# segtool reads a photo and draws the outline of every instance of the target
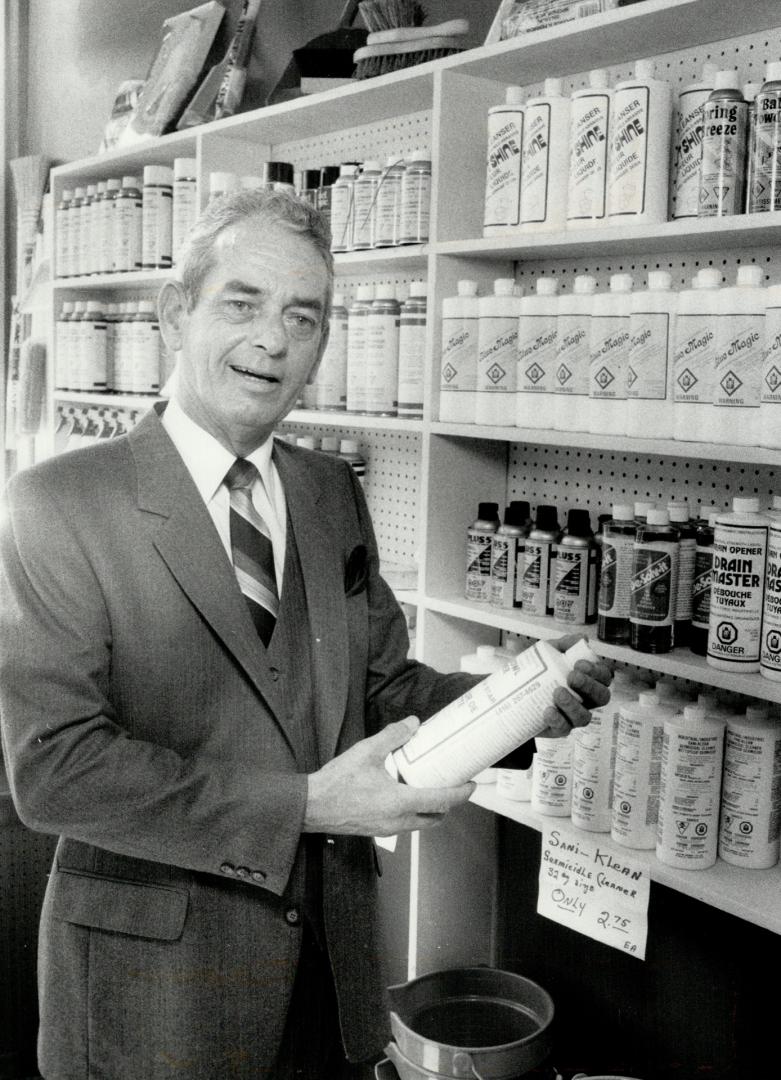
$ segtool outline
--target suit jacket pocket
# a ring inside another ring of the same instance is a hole
[[[57,869],[52,884],[52,913],[56,918],[78,925],[159,940],[176,940],[182,935],[188,904],[188,894],[185,890],[116,878],[109,878],[94,874]]]

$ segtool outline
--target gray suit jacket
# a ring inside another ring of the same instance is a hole
[[[286,709],[283,678],[269,666],[211,518],[155,412],[149,413],[128,437],[56,458],[15,477],[9,487],[0,576],[0,706],[4,749],[18,812],[30,828],[61,835],[42,915],[39,961],[41,1008],[40,1063],[47,1080],[155,1080],[166,1077],[264,1076],[277,1049],[295,972],[302,926],[295,918],[304,888],[301,831],[307,793],[300,734]],[[311,634],[312,670],[288,674],[312,680],[320,721],[318,741],[325,761],[389,721],[413,713],[425,718],[475,682],[470,676],[443,676],[408,659],[404,617],[379,574],[376,545],[361,489],[349,467],[325,455],[279,445],[274,449],[302,567]],[[375,937],[375,862],[370,838],[338,837],[323,845],[323,906],[328,949],[338,991],[344,1044],[357,1059],[379,1050],[387,1032]]]

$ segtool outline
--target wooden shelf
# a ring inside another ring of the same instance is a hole
[[[781,909],[777,903],[781,889],[781,865],[765,870],[746,870],[718,860],[714,867],[701,871],[676,869],[661,863],[652,851],[636,851],[615,843],[608,834],[584,833],[593,839],[598,838],[600,848],[608,851],[618,860],[627,854],[647,867],[651,880],[776,933],[781,933]],[[478,785],[470,801],[477,805],[539,831],[558,820],[575,829],[569,818],[556,819],[533,813],[529,803],[513,801],[498,795],[494,785]]]

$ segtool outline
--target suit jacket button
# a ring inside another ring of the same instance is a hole
[[[240,866],[236,870],[236,876],[242,879],[246,879],[250,877],[250,872],[248,868]]]
[[[270,667],[269,672],[270,676],[273,681],[278,681],[280,674],[279,670],[275,667]]]
[[[292,926],[298,925],[301,916],[297,907],[290,907],[285,913],[285,919],[288,924]]]
[[[220,865],[220,871],[224,874],[231,876],[236,876],[236,871],[233,865],[227,862]]]
[[[266,878],[266,874],[261,871],[257,870],[251,872],[251,878],[254,882],[261,883],[265,882]]]

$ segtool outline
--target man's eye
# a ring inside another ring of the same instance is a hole
[[[230,299],[226,301],[228,310],[236,314],[245,314],[252,310],[252,305],[247,301],[239,299]]]
[[[316,331],[318,324],[316,320],[309,316],[298,314],[291,314],[288,317],[294,332],[300,336],[308,336],[312,334]]]

